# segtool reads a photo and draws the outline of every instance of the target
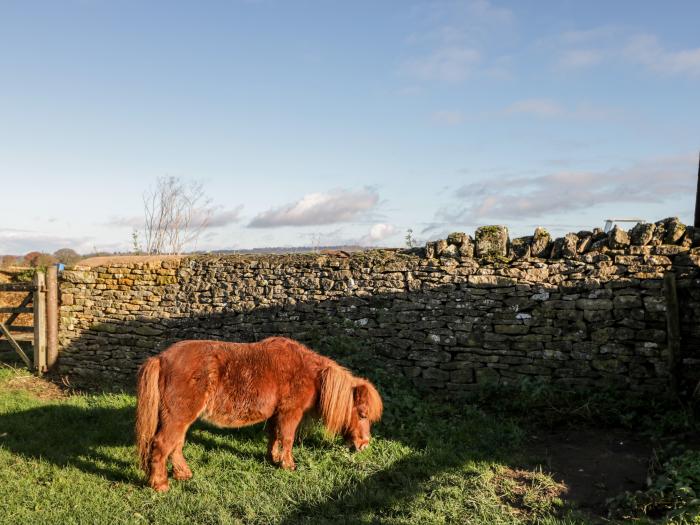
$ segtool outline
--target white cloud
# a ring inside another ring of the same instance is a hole
[[[624,168],[597,172],[585,172],[565,171],[534,177],[513,176],[500,178],[497,182],[492,181],[467,184],[457,189],[455,195],[459,202],[456,212],[438,212],[438,217],[449,222],[475,223],[485,219],[504,220],[542,217],[549,214],[587,209],[605,203],[660,203],[667,199],[684,195],[694,190],[695,178],[687,174],[693,173],[695,160],[691,156],[651,160]]]
[[[377,242],[385,239],[395,234],[397,230],[393,225],[384,223],[377,223],[372,226],[368,234],[365,239],[370,242]]]
[[[321,225],[352,221],[375,207],[380,200],[377,194],[373,189],[367,188],[362,190],[353,191],[347,190],[338,190],[325,193],[314,193],[308,194],[298,201],[260,213],[247,225],[252,228],[266,228],[284,226],[298,226]]]
[[[240,205],[231,210],[226,210],[218,208],[214,210],[210,216],[207,224],[209,228],[214,228],[227,226],[239,222],[241,219],[241,212],[244,205]]]

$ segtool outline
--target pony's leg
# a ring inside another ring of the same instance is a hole
[[[149,483],[152,488],[159,492],[164,492],[168,490],[167,462],[168,458],[174,451],[184,438],[184,433],[189,425],[167,421],[157,433],[154,439],[152,447]]]
[[[292,454],[292,448],[296,430],[303,416],[303,410],[295,410],[278,415],[278,432],[281,439],[282,447],[281,467],[288,470],[295,470],[296,466]]]
[[[267,456],[269,461],[274,464],[279,464],[281,461],[280,448],[281,444],[276,415],[267,420],[266,429],[268,436],[268,443]]]
[[[174,450],[171,457],[173,468],[173,477],[178,480],[189,480],[193,475],[187,463],[183,453],[183,449],[186,433],[190,425],[187,425],[184,430],[181,438]]]

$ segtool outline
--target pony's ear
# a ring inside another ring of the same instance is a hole
[[[381,398],[375,387],[368,380],[360,380],[353,390],[353,403],[358,410],[358,414],[362,417],[366,417],[373,422],[377,421],[381,418],[383,407]]]

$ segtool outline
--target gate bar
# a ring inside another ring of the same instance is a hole
[[[12,336],[10,332],[6,327],[4,323],[0,322],[0,332],[8,339],[9,343],[26,364],[28,368],[32,369],[32,364],[30,360],[26,354],[20,346]]]
[[[35,275],[34,281],[36,288],[33,301],[34,311],[34,369],[39,375],[47,370],[46,363],[46,305],[45,301],[46,297],[46,280],[43,272],[37,271]]]
[[[57,361],[58,353],[58,310],[57,306],[58,300],[58,268],[54,265],[47,267],[46,282],[46,328],[47,332],[46,343],[47,347],[46,354],[46,366],[49,371]]]

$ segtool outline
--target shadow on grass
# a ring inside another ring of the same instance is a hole
[[[496,423],[472,408],[463,409],[461,414],[453,408],[435,406],[399,391],[387,404],[384,421],[376,427],[375,437],[393,441],[410,447],[410,453],[365,478],[345,481],[317,501],[302,502],[293,508],[282,523],[319,522],[358,522],[363,514],[370,512],[375,516],[393,512],[403,502],[409,502],[426,488],[426,484],[435,476],[452,469],[459,468],[467,462],[482,459],[497,460],[517,442],[517,429]],[[0,413],[0,447],[30,460],[42,460],[61,467],[69,467],[113,481],[145,487],[144,477],[137,467],[133,441],[134,407],[75,406],[63,403],[51,404]],[[198,421],[188,433],[187,441],[208,450],[224,450],[239,457],[245,455],[261,462],[266,461],[263,452],[251,451],[246,442],[259,442],[264,434],[263,424],[241,429],[219,429]],[[324,439],[316,432],[308,432],[304,438],[304,446],[332,451],[337,445]],[[129,455],[107,450],[111,447],[126,447]],[[235,442],[223,441],[234,436]]]
[[[146,486],[144,477],[138,468],[133,436],[135,415],[133,407],[116,408],[96,407],[80,407],[64,404],[53,404],[0,414],[0,447],[30,460],[44,460],[60,467],[74,467],[86,473],[101,476],[111,481],[123,482]],[[235,447],[214,439],[215,435],[226,435],[226,431],[198,422],[192,428],[207,432],[188,432],[187,442],[201,446],[206,451],[225,449],[240,456],[241,451]],[[237,440],[257,440],[263,430],[258,426],[237,430]],[[105,451],[108,447],[125,447],[129,449],[129,459],[121,459]],[[261,461],[265,459],[264,453],[255,454],[255,458]]]

